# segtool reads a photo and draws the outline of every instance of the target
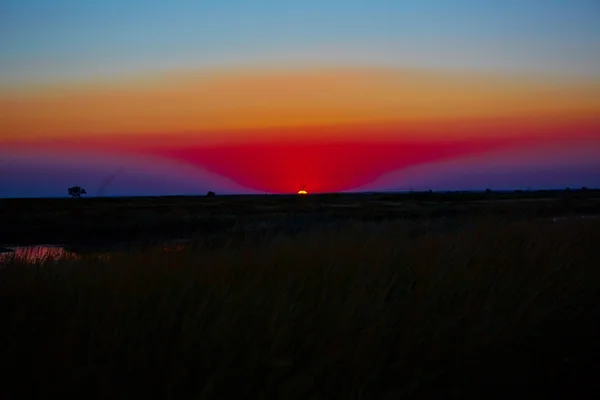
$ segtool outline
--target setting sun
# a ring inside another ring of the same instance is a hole
[[[306,195],[308,194],[306,190],[299,190],[298,193],[300,195]]]

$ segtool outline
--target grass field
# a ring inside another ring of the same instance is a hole
[[[132,240],[157,241],[198,236],[217,235],[237,231],[269,230],[273,233],[293,233],[317,225],[345,224],[349,221],[415,220],[473,216],[490,216],[516,218],[549,217],[587,214],[600,215],[600,190],[583,190],[498,193],[455,193],[420,192],[401,194],[332,194],[301,196],[239,196],[193,197],[84,198],[78,199],[63,198],[45,199],[0,199],[0,244],[65,244],[77,246],[104,245]]]
[[[200,237],[177,251],[164,252],[162,245],[149,245],[100,259],[92,255],[31,265],[17,259],[0,268],[0,344],[3,369],[0,398],[38,398],[69,394],[82,398],[157,398],[376,399],[472,397],[483,398],[538,394],[554,397],[578,397],[600,393],[597,356],[600,352],[600,219],[568,219],[553,221],[538,211],[512,218],[492,212],[470,213],[450,218],[396,218],[382,221],[354,219],[343,225],[315,225],[292,234],[263,230],[211,245]],[[337,208],[311,199],[268,199],[260,207],[289,203],[294,211],[319,207],[325,213]],[[212,205],[233,214],[233,207],[217,197]],[[336,209],[349,209],[353,201],[347,200]],[[524,210],[525,199],[511,209]],[[420,206],[415,199],[404,206]],[[108,201],[94,208],[111,207]],[[180,210],[186,201],[178,199]],[[237,207],[251,207],[238,201]],[[543,211],[540,201],[532,201]]]

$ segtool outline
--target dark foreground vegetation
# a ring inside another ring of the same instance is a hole
[[[165,252],[161,246],[114,253],[108,259],[89,256],[30,265],[16,259],[0,268],[0,357],[3,367],[0,398],[50,398],[54,395],[71,395],[77,398],[326,399],[487,398],[541,395],[563,398],[594,397],[600,393],[599,369],[600,340],[600,219],[543,220],[536,215],[525,217],[482,216],[460,217],[461,225],[446,219],[419,218],[379,222],[355,222],[343,227],[308,229],[293,236],[261,232],[213,247],[200,240],[177,251]]]

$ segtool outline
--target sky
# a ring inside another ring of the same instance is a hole
[[[270,1],[222,0],[168,1],[4,0],[0,2],[0,197],[66,196],[68,186],[81,185],[93,196],[228,193],[295,193],[303,184],[309,193],[366,190],[457,190],[600,187],[600,3],[596,0],[536,0],[470,1],[420,0]]]

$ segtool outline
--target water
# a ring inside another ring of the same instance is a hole
[[[75,260],[81,259],[82,255],[76,252],[67,250],[66,246],[57,245],[37,244],[39,245],[24,246],[12,245],[4,246],[0,246],[0,265],[9,261],[15,261],[29,263],[33,264],[66,259]],[[168,252],[181,251],[185,248],[185,244],[181,241],[173,241],[175,242],[163,245],[163,251]],[[110,258],[111,250],[104,249],[93,254],[102,259],[106,259]]]
[[[591,220],[595,220],[600,218],[600,215],[583,215],[579,216],[569,216],[571,217],[564,216],[549,218],[553,222],[560,222],[574,219]]]
[[[74,253],[67,251],[61,246],[49,245],[39,244],[41,245],[27,246],[6,246],[2,248],[3,252],[0,252],[0,262],[5,262],[9,260],[14,260],[23,261],[31,263],[37,263],[61,259],[67,259],[71,258],[76,259],[78,256]]]
[[[59,245],[37,244],[39,245],[26,246],[12,245],[0,246],[0,265],[8,261],[13,260],[29,263],[39,263],[61,259],[71,259],[76,260],[81,258],[81,255],[76,252],[67,250],[64,246]],[[164,252],[176,252],[184,250],[188,244],[189,240],[185,239],[177,239],[162,244]],[[600,215],[581,215],[579,216],[559,216],[546,219],[553,222],[558,223],[574,219],[593,220],[600,219]],[[97,253],[98,257],[103,258],[110,258],[111,250],[105,248]]]

